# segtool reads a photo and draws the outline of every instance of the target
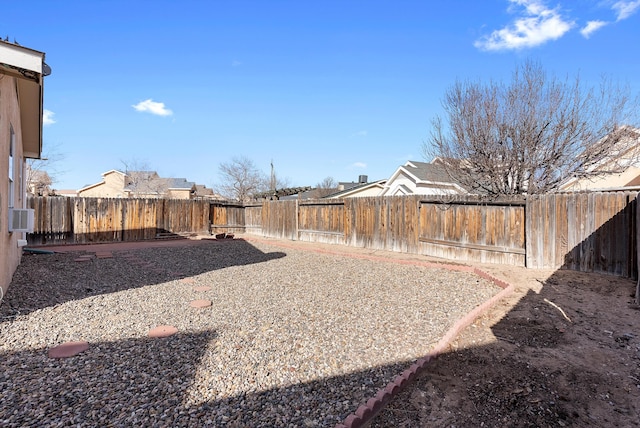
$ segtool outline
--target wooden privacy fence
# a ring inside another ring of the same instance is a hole
[[[30,197],[27,203],[28,207],[35,209],[35,223],[34,232],[27,235],[28,243],[32,245],[86,243],[142,240],[155,238],[159,233],[207,233],[210,225],[210,202],[204,201],[157,199],[74,198],[54,197]]]
[[[533,268],[562,268],[589,272],[593,271],[634,278],[638,278],[638,249],[636,236],[637,222],[637,206],[638,192],[604,192],[600,193],[577,193],[555,194],[529,197],[526,204],[527,256],[526,266]]]
[[[419,196],[352,198],[341,200],[295,201],[270,201],[246,207],[244,231],[270,237],[337,244],[434,256],[454,260],[505,264],[535,268],[566,269],[619,275],[634,278],[638,277],[638,249],[636,236],[638,192],[612,192],[586,193],[566,193],[490,200],[468,196],[449,198]]]
[[[452,260],[486,262],[530,267],[602,272],[634,278],[638,277],[637,212],[638,192],[605,192],[601,193],[567,193],[488,200],[475,196],[438,197],[412,196],[352,198],[337,200],[270,201],[248,205],[186,200],[32,197],[27,204],[35,210],[35,231],[27,236],[29,244],[48,244],[127,241],[154,238],[159,232],[182,233],[202,233],[243,232],[270,237],[345,245],[441,257]]]
[[[524,224],[524,199],[505,199],[488,202],[476,197],[458,197],[444,201],[440,198],[420,196],[384,197],[351,198],[340,200],[291,201],[268,201],[259,206],[247,207],[245,212],[246,232],[270,237],[335,244],[428,255],[464,260],[524,265],[525,259]],[[225,231],[223,223],[213,223],[212,230]],[[213,209],[225,209],[221,204]]]

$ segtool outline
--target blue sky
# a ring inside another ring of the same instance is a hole
[[[579,0],[571,1],[515,0],[449,1],[227,1],[165,0],[143,1],[38,1],[5,3],[0,18],[0,36],[45,53],[53,72],[45,81],[45,110],[44,146],[54,146],[63,156],[54,188],[71,189],[100,181],[102,173],[137,159],[165,176],[182,177],[215,188],[219,181],[218,166],[236,156],[246,156],[267,174],[272,160],[278,175],[294,186],[314,185],[329,175],[338,181],[353,181],[364,173],[371,180],[386,178],[409,159],[423,161],[421,145],[429,136],[431,119],[440,112],[443,92],[458,79],[508,79],[515,66],[528,58],[540,62],[547,71],[558,76],[579,76],[587,83],[595,85],[603,74],[631,86],[634,92],[640,91],[640,1]]]

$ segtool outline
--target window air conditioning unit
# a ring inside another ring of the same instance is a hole
[[[23,232],[32,233],[34,229],[34,209],[23,209],[9,208],[9,232]]]

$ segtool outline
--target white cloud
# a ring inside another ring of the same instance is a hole
[[[242,65],[242,62],[241,62],[237,60],[233,60],[231,64],[234,68],[235,67]]]
[[[490,35],[477,40],[473,45],[477,48],[490,51],[507,50],[515,50],[534,47],[559,38],[569,31],[576,23],[564,19],[559,12],[558,8],[549,9],[542,0],[509,0],[513,5],[523,6],[525,10],[521,14],[513,23],[500,30],[493,31]]]
[[[619,1],[613,4],[612,8],[617,14],[617,21],[626,19],[635,13],[640,9],[640,0],[633,1]]]
[[[366,130],[362,130],[357,132],[353,135],[358,136],[367,136],[368,134],[368,132]]]
[[[43,111],[43,124],[44,126],[48,126],[53,124],[57,121],[54,119],[55,113],[49,110],[45,109]]]
[[[358,168],[363,169],[367,167],[367,164],[363,162],[356,162],[351,165],[352,168]]]
[[[610,23],[603,21],[596,20],[594,21],[589,21],[585,27],[580,30],[580,34],[581,33],[583,37],[588,38],[592,35],[591,34]]]
[[[173,114],[171,110],[166,108],[164,103],[160,102],[154,102],[151,98],[131,106],[135,109],[140,112],[147,112],[155,115],[164,116],[169,116]]]

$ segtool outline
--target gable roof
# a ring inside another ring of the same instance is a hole
[[[413,161],[408,161],[404,166],[406,171],[421,181],[434,182],[452,182],[458,184],[457,180],[451,178],[444,165],[439,162],[433,163],[429,163]]]
[[[403,172],[414,178],[416,182],[443,183],[452,183],[462,188],[462,186],[458,180],[450,176],[445,166],[437,160],[434,160],[434,162],[430,163],[414,161],[409,161],[404,165],[400,167],[388,181],[391,181]]]
[[[387,181],[381,195],[384,195],[394,188],[402,189],[403,193],[411,194],[416,192],[410,189],[405,185],[399,185],[394,182],[403,176],[407,178],[416,185],[416,189],[420,188],[445,189],[459,193],[467,193],[468,191],[458,180],[450,176],[446,168],[439,159],[435,159],[430,163],[414,161],[408,161],[403,165],[399,167]]]
[[[196,185],[195,182],[187,181],[187,178],[164,178],[167,189],[178,190],[189,190],[196,189]]]

